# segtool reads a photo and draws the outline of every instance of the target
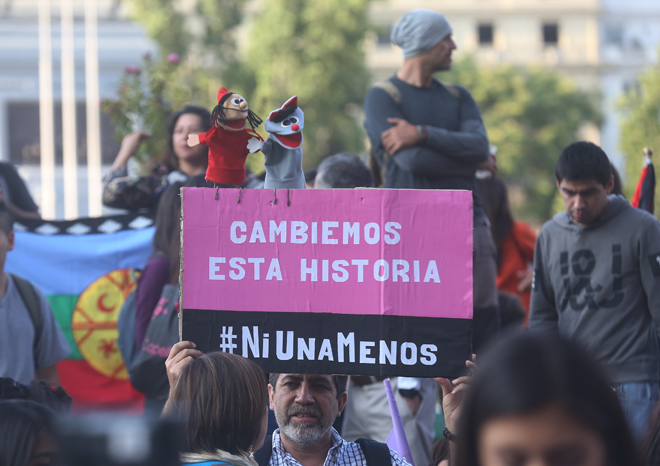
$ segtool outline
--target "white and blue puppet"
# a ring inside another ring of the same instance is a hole
[[[264,129],[270,133],[261,149],[265,156],[265,164],[266,174],[264,188],[270,189],[279,188],[304,189],[306,185],[302,165],[302,159],[303,155],[302,148],[304,120],[304,113],[298,106],[297,96],[293,96],[285,102],[283,106],[271,112],[265,122]]]

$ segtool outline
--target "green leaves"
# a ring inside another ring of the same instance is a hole
[[[254,79],[250,88],[242,89],[252,108],[263,118],[293,95],[298,95],[300,106],[305,113],[304,146],[305,166],[315,166],[325,156],[342,151],[361,152],[364,147],[364,133],[355,112],[362,106],[367,87],[368,79],[363,48],[364,37],[368,29],[367,12],[368,0],[326,0],[322,2],[311,2],[303,0],[270,0],[263,3],[263,9],[254,21],[250,36],[250,47],[243,63],[250,68]]]

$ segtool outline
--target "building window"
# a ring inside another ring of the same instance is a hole
[[[623,28],[621,24],[615,24],[609,23],[604,25],[604,40],[607,45],[619,46],[619,47],[623,45]]]
[[[391,38],[392,26],[383,26],[379,28],[378,27],[377,44],[380,45],[389,45],[391,42]]]
[[[558,27],[557,23],[545,23],[542,28],[544,45],[549,46],[558,46]]]
[[[493,36],[494,38],[493,29],[493,24],[478,24],[478,41],[480,46],[493,46]]]

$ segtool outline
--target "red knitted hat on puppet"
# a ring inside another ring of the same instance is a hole
[[[220,88],[218,92],[218,102],[219,104],[222,97],[228,94],[233,94],[233,92],[228,91],[224,86]]]

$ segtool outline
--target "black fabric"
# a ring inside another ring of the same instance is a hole
[[[165,285],[160,300],[155,309],[142,346],[129,370],[130,381],[134,388],[148,396],[158,398],[168,397],[169,389],[169,382],[166,371],[165,362],[172,346],[179,341],[179,320],[178,315],[179,285]]]
[[[264,440],[264,443],[262,447],[254,453],[254,458],[259,466],[267,466],[271,456],[272,452],[272,435],[267,435]]]
[[[391,460],[390,451],[387,444],[364,438],[360,438],[356,440],[356,442],[362,450],[365,456],[367,466],[380,466],[391,465]]]
[[[37,211],[38,207],[32,198],[24,182],[13,165],[5,162],[0,162],[0,174],[4,179],[7,185],[9,191],[8,195],[11,203],[23,210],[30,212]]]
[[[639,208],[648,212],[652,214],[654,213],[654,196],[655,192],[656,180],[655,172],[653,164],[649,164],[647,174],[643,182],[639,202]]]
[[[464,371],[464,361],[471,358],[472,324],[471,319],[376,315],[282,312],[221,311],[190,309],[182,309],[183,340],[196,342],[198,349],[204,352],[220,350],[242,355],[255,361],[265,372],[288,373],[428,377],[460,377]]]
[[[500,310],[498,306],[489,307],[478,309],[474,309],[473,318],[473,338],[472,342],[473,352],[477,354],[485,348],[491,340],[499,334],[501,327],[501,321]]]
[[[41,336],[43,328],[43,321],[41,311],[40,300],[32,284],[26,280],[14,274],[10,274],[21,297],[28,311],[35,330],[34,334],[33,347],[35,356],[36,358],[36,345],[39,337]]]

